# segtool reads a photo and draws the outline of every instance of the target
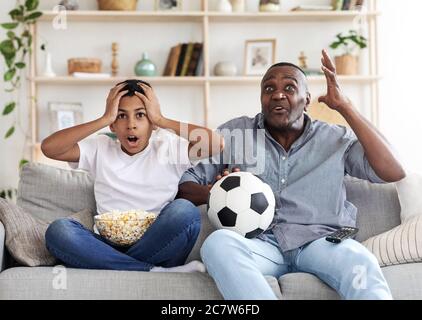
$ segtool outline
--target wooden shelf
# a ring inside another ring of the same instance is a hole
[[[144,77],[142,79],[147,81],[154,85],[201,85],[208,81],[212,84],[219,85],[235,84],[238,85],[259,84],[262,78],[259,76],[254,76],[246,77],[242,76],[232,77],[226,77],[212,76],[210,77]],[[59,77],[37,77],[33,79],[37,84],[60,85],[112,85],[130,78],[137,78],[132,76],[124,77],[117,77],[93,79],[78,78],[67,76],[63,76]],[[338,80],[342,83],[352,83],[356,84],[361,83],[368,83],[380,80],[381,77],[377,76],[338,76]],[[309,83],[313,84],[327,81],[324,76],[309,76],[308,79]]]
[[[379,12],[341,11],[306,11],[284,12],[258,12],[230,13],[195,11],[165,12],[151,11],[96,11],[80,10],[78,11],[66,11],[66,17],[68,21],[102,22],[100,21],[111,22],[113,21],[120,22],[201,22],[205,17],[209,17],[210,22],[272,22],[318,20],[350,20],[360,15],[369,18],[379,15]],[[43,15],[38,21],[52,21],[59,13],[52,11],[43,11]]]
[[[380,13],[374,12],[369,12],[365,13],[358,11],[296,11],[294,12],[277,12],[273,13],[269,12],[247,13],[231,13],[209,12],[208,14],[210,22],[263,22],[267,23],[272,22],[277,22],[277,23],[285,21],[287,22],[292,21],[296,22],[298,21],[329,20],[333,21],[338,20],[351,20],[360,15],[369,18],[374,17]]]
[[[112,85],[123,81],[127,79],[136,79],[136,76],[119,77],[101,78],[96,79],[88,78],[77,78],[69,76],[60,76],[56,77],[36,77],[32,80],[39,84],[60,85]],[[205,77],[144,77],[139,79],[141,79],[149,82],[154,85],[156,84],[165,85],[202,85],[205,81]]]
[[[95,10],[91,11],[85,10],[79,10],[77,11],[66,11],[66,19],[69,21],[98,22],[114,22],[112,21],[121,22],[198,22],[202,22],[204,16],[204,12],[194,11],[173,12],[141,11],[103,11]],[[39,21],[52,21],[59,13],[52,11],[43,11],[43,16],[40,17]]]

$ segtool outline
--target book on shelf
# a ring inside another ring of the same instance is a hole
[[[170,50],[168,58],[165,69],[163,75],[164,76],[175,76],[179,58],[181,51],[181,43],[177,45],[172,47]]]
[[[199,64],[203,49],[203,43],[202,43],[196,42],[198,43],[194,43],[192,54],[189,63],[187,73],[186,75],[189,76],[196,76],[197,71],[196,73]]]
[[[193,51],[194,45],[194,43],[190,42],[187,45],[186,52],[183,62],[181,71],[180,76],[185,76],[187,75],[188,67]]]
[[[203,52],[203,43],[197,42],[190,42],[188,43],[180,43],[177,45],[172,47],[169,52],[166,64],[164,69],[163,76],[197,76],[200,62]]]
[[[335,8],[331,5],[300,5],[295,7],[290,11],[331,11]]]
[[[185,58],[188,45],[187,43],[182,43],[181,45],[181,49],[177,64],[176,72],[175,76],[180,76],[183,66],[184,60]]]
[[[364,0],[332,0],[332,2],[333,10],[337,10],[338,11],[342,10],[343,11],[347,11],[351,10],[360,11],[364,5]]]

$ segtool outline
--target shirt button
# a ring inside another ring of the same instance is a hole
[[[283,179],[281,181],[283,185],[285,183],[285,179]]]
[[[283,162],[285,159],[286,161],[286,157],[282,157]]]

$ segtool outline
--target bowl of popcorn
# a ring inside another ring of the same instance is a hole
[[[113,211],[94,216],[95,225],[100,235],[112,243],[121,246],[129,246],[133,244],[141,238],[145,232],[151,225],[155,221],[157,214],[140,210],[130,210],[128,211]]]

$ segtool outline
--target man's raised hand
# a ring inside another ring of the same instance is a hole
[[[118,114],[118,108],[121,97],[126,94],[129,90],[126,90],[119,92],[122,88],[123,89],[126,84],[127,83],[124,83],[117,85],[111,89],[107,98],[106,103],[106,110],[103,116],[103,118],[107,120],[107,124],[109,125],[113,123],[116,119]]]
[[[351,101],[343,94],[339,86],[337,79],[336,73],[336,69],[333,62],[329,56],[325,49],[322,52],[322,56],[321,60],[322,64],[322,70],[325,75],[327,83],[327,91],[326,95],[319,97],[318,102],[322,102],[332,109],[336,110],[340,112],[351,105]]]

